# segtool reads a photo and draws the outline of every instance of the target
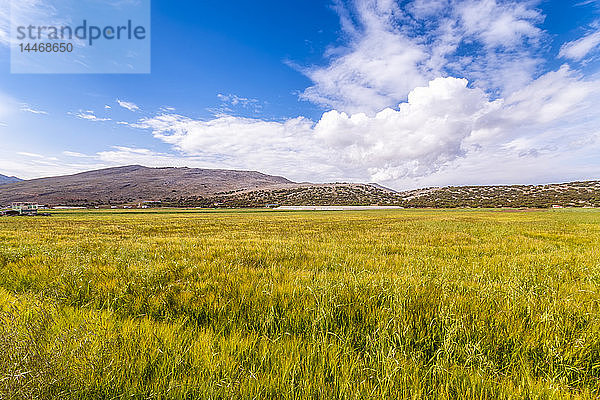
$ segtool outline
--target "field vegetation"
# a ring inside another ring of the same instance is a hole
[[[170,197],[163,199],[162,205],[168,205],[174,207],[209,207],[232,208],[263,207],[268,204],[277,204],[285,206],[346,205],[392,205],[411,208],[550,208],[555,205],[566,207],[600,207],[600,181],[588,181],[543,185],[475,186],[466,186],[418,189],[402,192],[396,192],[373,185],[356,184],[299,185],[288,187],[224,192],[208,197]]]
[[[591,399],[600,397],[600,211],[590,209],[512,212],[493,210],[405,210],[333,212],[135,210],[64,211],[45,217],[0,218],[0,399],[198,399]]]

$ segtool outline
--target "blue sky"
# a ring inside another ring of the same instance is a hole
[[[8,40],[8,0],[0,0],[0,174],[31,178],[126,164],[248,169],[285,176],[298,181],[375,181],[399,189],[436,185],[538,183],[600,178],[600,77],[598,73],[600,50],[600,1],[395,0],[218,2],[208,1],[152,1],[152,73],[136,75],[100,74],[11,74]],[[42,0],[21,0],[19,4],[35,7]]]

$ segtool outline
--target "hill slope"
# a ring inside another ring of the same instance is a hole
[[[556,205],[568,207],[600,207],[600,181],[588,181],[545,185],[475,186],[430,188],[401,192],[395,192],[378,185],[348,184],[313,185],[307,184],[268,189],[221,194],[210,200],[225,206],[259,206],[267,204],[294,205],[393,205],[411,208],[453,208],[457,207],[490,208],[502,207],[521,208],[527,207],[546,208]]]
[[[568,207],[600,206],[600,181],[587,181],[583,182],[577,182],[542,185],[479,186],[472,186],[432,188],[401,193],[402,205],[409,207],[436,207],[440,208],[453,207],[532,207],[545,208],[557,205]]]
[[[140,166],[127,166],[86,172],[73,175],[38,179],[0,185],[0,206],[16,201],[29,201],[50,205],[76,205],[85,206],[134,203],[146,200],[160,200],[164,205],[198,207],[262,207],[269,204],[290,205],[391,205],[415,208],[432,207],[440,208],[461,207],[549,207],[556,205],[575,207],[590,206],[600,207],[600,181],[575,182],[569,183],[531,186],[474,186],[430,188],[401,192],[397,192],[375,184],[338,183],[328,184],[295,183],[284,178],[251,171],[217,170],[184,168],[151,168]]]
[[[151,168],[135,165],[90,171],[72,175],[37,179],[8,184],[0,186],[0,204],[8,204],[15,201],[28,201],[51,205],[76,205],[119,204],[147,200],[159,200],[171,197],[210,196],[220,192],[235,190],[249,190],[293,183],[282,177],[266,175],[258,172],[185,168]]]
[[[21,179],[13,176],[7,176],[0,174],[0,185],[4,185],[5,184],[18,182],[22,181]]]
[[[338,183],[332,184],[317,184],[304,183],[300,184],[288,184],[254,190],[246,190],[218,193],[214,196],[206,197],[192,197],[168,198],[165,203],[172,206],[203,207],[217,206],[222,207],[263,207],[270,204],[299,206],[324,205],[396,205],[401,199],[398,194],[388,189],[369,184]]]

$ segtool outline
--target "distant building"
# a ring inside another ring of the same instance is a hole
[[[146,209],[151,207],[152,206],[158,206],[162,203],[161,202],[160,200],[145,200],[147,201],[143,201],[137,204],[137,207],[140,208]]]
[[[40,206],[38,204],[29,202],[16,202],[12,204],[10,210],[15,215],[37,215]]]

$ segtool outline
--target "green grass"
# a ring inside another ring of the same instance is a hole
[[[146,211],[57,211],[50,217],[0,218],[0,399],[40,398],[239,399],[381,399],[591,399],[600,397],[600,210],[571,210],[525,212],[405,210],[346,212],[291,212],[150,210]]]

